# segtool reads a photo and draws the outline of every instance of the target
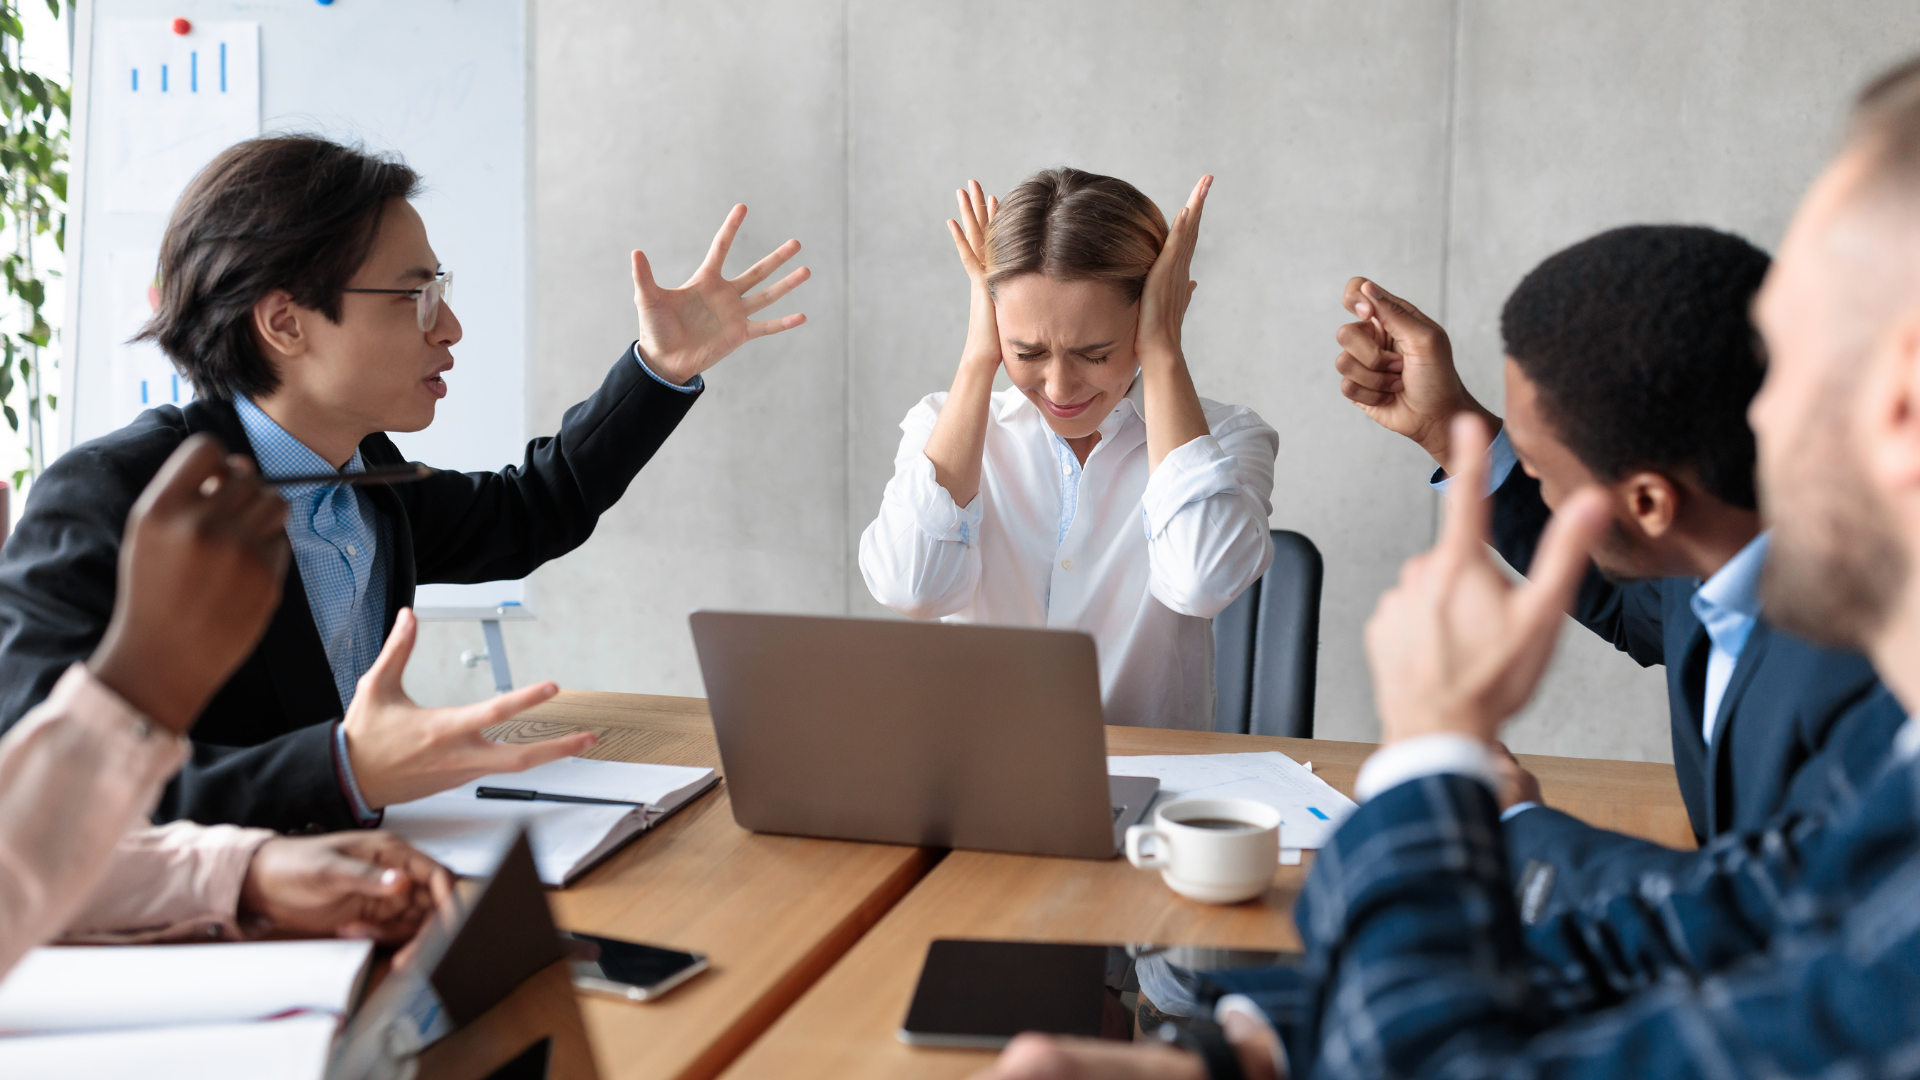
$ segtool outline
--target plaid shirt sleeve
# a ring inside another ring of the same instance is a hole
[[[1296,913],[1308,951],[1299,1023],[1284,1026],[1295,1077],[1541,1076],[1545,1077],[1830,1076],[1909,1074],[1920,1056],[1920,850],[1912,763],[1889,768],[1855,807],[1823,829],[1797,838],[1799,867],[1766,903],[1774,926],[1765,952],[1729,950],[1717,966],[1694,956],[1658,982],[1605,1007],[1571,1015],[1538,995],[1505,859],[1495,800],[1482,784],[1456,776],[1432,776],[1401,784],[1362,806],[1322,851]],[[1666,918],[1684,923],[1715,907],[1692,908],[1688,888],[1726,889],[1726,874],[1669,883],[1677,900]],[[1749,906],[1770,888],[1764,871],[1743,884]],[[1752,868],[1747,858],[1729,851],[1725,866]],[[1697,928],[1671,934],[1673,942],[1697,940]]]

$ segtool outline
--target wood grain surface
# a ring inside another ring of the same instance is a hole
[[[714,968],[655,1004],[631,1004],[583,994],[579,1005],[602,1078],[809,1077],[964,1076],[987,1064],[987,1054],[908,1048],[895,1039],[928,943],[940,936],[1298,948],[1290,908],[1310,865],[1279,867],[1265,896],[1234,907],[1197,904],[1171,893],[1154,873],[1137,871],[1122,860],[1079,860],[920,849],[750,834],[733,824],[724,782],[568,888],[550,895],[562,927],[705,952]],[[497,739],[524,740],[585,728],[601,738],[589,758],[719,767],[705,700],[575,691],[491,732]],[[1692,847],[1692,837],[1669,765],[1524,756],[1519,759],[1540,778],[1546,802],[1585,819],[1675,846]],[[1109,727],[1109,754],[1217,753],[1280,750],[1348,793],[1370,744]]]
[[[964,1077],[982,1068],[992,1059],[988,1052],[909,1047],[896,1039],[929,943],[941,937],[1108,943],[1131,942],[1292,950],[1301,947],[1290,912],[1312,862],[1311,852],[1299,867],[1279,867],[1265,896],[1231,907],[1203,904],[1175,895],[1155,873],[1136,870],[1121,858],[1102,862],[954,851],[726,1073],[727,1080],[758,1078]],[[1612,828],[1645,824],[1636,834],[1690,848],[1693,842],[1670,766],[1524,756],[1520,760],[1540,777],[1546,802]],[[1120,755],[1280,750],[1296,760],[1313,762],[1316,774],[1349,795],[1359,766],[1373,747],[1366,744],[1109,727],[1108,752]]]
[[[935,861],[933,852],[916,848],[755,835],[734,825],[724,782],[624,848],[569,888],[548,894],[562,928],[691,950],[709,955],[712,968],[656,1003],[633,1003],[583,994],[579,1003],[602,1076],[701,1079],[715,1075],[765,1029],[920,879]],[[489,733],[514,742],[585,728],[601,738],[588,758],[719,767],[719,759],[703,699],[565,692],[553,701]]]

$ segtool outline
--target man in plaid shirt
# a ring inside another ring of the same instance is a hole
[[[1527,928],[1519,917],[1498,820],[1494,737],[1537,687],[1565,611],[1609,516],[1597,491],[1581,492],[1564,505],[1543,540],[1527,583],[1510,585],[1486,551],[1485,425],[1457,419],[1448,522],[1436,549],[1409,562],[1366,631],[1384,742],[1355,784],[1362,806],[1321,852],[1295,915],[1308,952],[1304,968],[1238,978],[1220,1008],[1232,1054],[1082,1045],[1023,1036],[996,1066],[1000,1077],[1433,1077],[1902,1076],[1920,1074],[1920,725],[1901,728],[1884,768],[1849,807],[1764,834],[1728,837],[1678,873],[1646,872],[1633,886]],[[1750,415],[1758,441],[1762,501],[1775,533],[1762,591],[1769,619],[1812,640],[1864,650],[1902,703],[1920,702],[1920,412],[1920,59],[1882,76],[1861,95],[1846,148],[1804,199],[1754,310],[1772,362]]]

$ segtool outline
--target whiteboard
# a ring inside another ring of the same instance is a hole
[[[74,100],[64,360],[53,444],[62,451],[123,425],[143,393],[148,405],[186,399],[190,392],[154,346],[124,344],[149,310],[153,269],[174,191],[203,162],[253,129],[313,132],[402,156],[425,179],[426,193],[415,201],[441,262],[457,279],[450,301],[465,328],[434,424],[423,432],[393,436],[406,456],[446,469],[493,470],[523,457],[527,435],[527,381],[532,344],[530,195],[531,143],[529,14],[524,0],[82,0],[75,21]],[[478,585],[422,585],[415,600],[426,617],[528,617],[532,607],[526,581]],[[249,86],[257,86],[257,125],[247,122]],[[193,24],[185,37],[170,30],[176,16]],[[157,126],[175,134],[149,138]]]

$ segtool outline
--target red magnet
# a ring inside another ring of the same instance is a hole
[[[176,18],[172,20],[171,27],[173,33],[177,35],[184,36],[188,34],[192,29],[192,25],[188,19],[184,18]]]

